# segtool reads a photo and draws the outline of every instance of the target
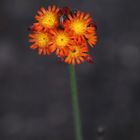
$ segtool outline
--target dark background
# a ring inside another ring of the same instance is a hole
[[[43,0],[1,0],[0,3],[0,140],[74,140],[73,125],[70,90],[69,83],[69,76],[68,65],[64,64],[56,64],[56,58],[53,56],[49,57],[39,56],[29,48],[30,44],[28,42],[28,26],[34,22],[34,17],[38,9],[42,6],[46,7],[51,4],[62,6],[68,5],[73,8],[77,8],[86,12],[94,13],[93,17],[97,24],[98,28],[97,32],[99,40],[95,48],[91,50],[91,53],[94,58],[94,64],[90,64],[86,63],[76,66],[81,114],[83,130],[84,140],[92,140],[101,139],[98,135],[98,131],[104,130],[103,140],[140,140],[140,36],[139,31],[140,19],[139,12],[140,0],[66,0],[51,0],[47,1]]]

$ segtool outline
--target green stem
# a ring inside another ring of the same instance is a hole
[[[73,113],[74,117],[74,121],[75,133],[76,140],[82,140],[82,134],[81,125],[80,116],[80,112],[78,100],[78,96],[77,85],[76,80],[75,67],[72,65],[69,66],[70,76],[70,83],[71,89],[72,105]]]

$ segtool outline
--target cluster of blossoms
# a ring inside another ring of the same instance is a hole
[[[94,47],[97,41],[96,30],[96,25],[92,20],[91,16],[89,14],[85,14],[85,13],[78,10],[71,10],[67,7],[61,8],[61,9],[53,5],[54,6],[48,6],[48,8],[47,9],[43,8],[40,9],[35,17],[36,21],[30,28],[32,33],[30,35],[29,33],[30,40],[28,41],[32,43],[33,44],[29,47],[32,49],[38,49],[39,56],[40,55],[48,55],[54,52],[59,59],[59,60],[65,62],[69,64],[80,64],[80,63],[85,61],[90,62],[92,62],[92,58],[89,54],[89,50],[88,45],[92,47]]]

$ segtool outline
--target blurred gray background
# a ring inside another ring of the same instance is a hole
[[[140,0],[64,0],[1,0],[0,3],[0,140],[74,140],[73,123],[69,82],[69,75],[68,66],[65,64],[56,64],[56,57],[52,55],[52,57],[38,56],[37,53],[29,49],[30,44],[28,42],[28,32],[27,28],[34,22],[34,17],[38,9],[42,6],[46,7],[51,4],[55,4],[62,7],[67,5],[73,8],[77,8],[86,12],[94,13],[94,19],[97,23],[98,28],[97,32],[99,40],[95,48],[91,49],[91,53],[94,58],[94,64],[83,63],[82,65],[76,66],[81,114],[84,140],[96,140],[100,139],[107,140],[140,140],[140,38],[139,29],[140,21],[139,10]]]

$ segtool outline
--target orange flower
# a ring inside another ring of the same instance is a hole
[[[68,15],[68,19],[65,21],[64,26],[66,29],[67,30],[73,32],[74,36],[74,38],[81,38],[83,40],[87,39],[87,40],[91,46],[95,45],[96,43],[96,34],[95,27],[91,26],[90,25],[90,24],[92,20],[89,14],[84,14],[83,12],[77,11],[77,13],[76,14],[72,16],[73,15]]]
[[[49,45],[48,44],[50,40],[50,37],[48,33],[42,32],[37,32],[33,34],[29,34],[29,37],[32,39],[28,40],[32,43],[35,43],[29,47],[32,49],[34,49],[38,48],[38,52],[40,56],[43,52],[44,55],[49,54],[50,54]]]
[[[60,56],[64,57],[63,56],[67,55],[68,49],[70,45],[71,41],[71,37],[70,34],[69,34],[66,32],[62,30],[56,30],[54,31],[50,31],[53,37],[52,36],[52,41],[50,42],[50,46],[51,52],[52,52],[56,51],[56,55]]]
[[[89,55],[88,52],[88,48],[85,42],[82,42],[80,43],[76,41],[77,42],[75,42],[71,45],[65,60],[66,63],[71,64],[72,62],[73,65],[77,63],[77,64],[81,64],[79,63],[84,62]]]
[[[59,8],[55,7],[57,6],[51,6],[53,7],[49,6],[47,10],[43,8],[41,8],[41,10],[37,12],[39,14],[35,16],[35,17],[38,22],[38,26],[40,26],[46,29],[46,30],[54,28],[58,25],[58,16]]]
[[[33,25],[29,27],[32,32],[41,31],[42,29],[41,25],[40,27],[38,23],[34,23]]]
[[[90,15],[83,12],[78,11],[74,11],[67,7],[60,8],[60,9],[54,5],[52,6],[48,6],[48,9],[42,8],[37,12],[38,14],[34,17],[37,21],[30,26],[29,30],[33,33],[29,34],[30,40],[28,40],[32,43],[34,43],[29,47],[32,49],[38,49],[38,51],[39,55],[43,54],[45,55],[50,54],[54,52],[58,58],[58,62],[65,62],[69,64],[79,64],[82,62],[86,61],[90,63],[93,63],[92,57],[89,55],[89,51],[88,46],[89,44],[93,48],[97,41],[96,30],[96,23],[92,21],[92,19]]]

